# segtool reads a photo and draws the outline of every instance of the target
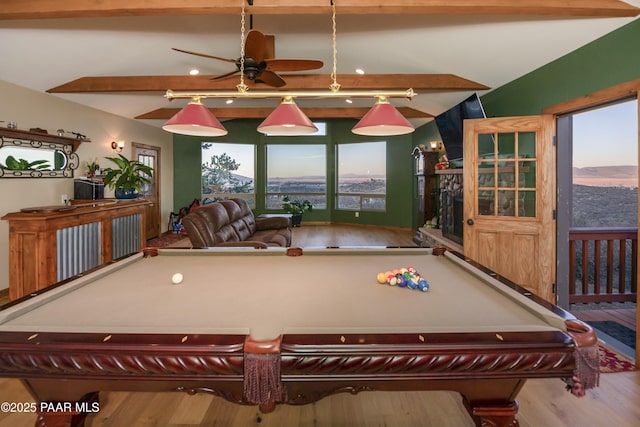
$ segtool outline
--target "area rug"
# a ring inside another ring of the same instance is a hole
[[[587,323],[593,327],[601,331],[632,349],[636,349],[636,331],[633,330],[615,321],[588,321]]]
[[[603,345],[599,345],[600,359],[600,373],[611,373],[633,371],[636,369],[634,363],[629,359]]]
[[[189,238],[185,234],[167,232],[156,238],[148,240],[146,243],[146,246],[151,247],[165,247],[181,241]]]

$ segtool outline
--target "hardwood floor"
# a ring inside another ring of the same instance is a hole
[[[191,396],[179,393],[149,393],[101,392],[100,412],[87,418],[87,425],[96,427],[145,426],[183,427],[188,426],[315,426],[370,426],[405,427],[409,426],[462,427],[475,425],[464,409],[460,398],[456,393],[444,392],[364,392],[357,395],[343,394],[331,396],[313,404],[300,406],[281,405],[271,414],[260,414],[255,407],[236,405],[214,396],[206,395]],[[551,426],[556,427],[601,426],[631,427],[640,425],[640,371],[601,375],[600,388],[588,391],[585,398],[577,398],[565,391],[563,382],[557,379],[539,379],[527,381],[519,395],[520,408],[518,418],[521,427]],[[304,224],[294,230],[293,240],[295,246],[337,246],[354,245],[413,246],[413,231],[360,226]],[[0,402],[25,402],[34,401],[19,380],[0,379]],[[0,412],[0,427],[33,426],[35,415]]]
[[[345,224],[320,225],[319,224],[304,224],[300,227],[293,228],[292,241],[292,246],[311,247],[344,246],[416,246],[412,239],[416,231],[396,228],[386,228],[370,226],[357,226]]]

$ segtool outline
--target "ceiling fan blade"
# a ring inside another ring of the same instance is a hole
[[[265,70],[259,76],[255,81],[259,83],[264,83],[270,86],[275,87],[283,87],[286,83],[279,75],[273,72]]]
[[[221,75],[216,76],[210,79],[211,80],[218,80],[226,78],[234,75],[240,72],[240,70],[238,69]]]
[[[266,44],[266,38],[264,34],[259,31],[255,30],[251,30],[248,34],[245,43],[245,57],[250,57],[254,59],[257,63],[261,63],[265,58]]]
[[[323,66],[323,62],[318,60],[289,59],[288,59],[265,59],[266,66],[266,70],[273,71],[294,71],[313,70],[321,68]]]
[[[194,52],[180,49],[176,48],[171,48],[174,50],[180,52],[207,58],[220,60],[237,64],[238,60],[224,58],[210,55]]]

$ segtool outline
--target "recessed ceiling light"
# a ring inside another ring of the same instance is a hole
[[[224,102],[227,104],[231,104],[235,101],[232,99],[228,99]]]
[[[363,69],[357,68],[355,71],[356,73],[361,75],[365,74],[365,71]]]
[[[198,75],[200,71],[199,70],[194,68],[195,69],[191,69],[189,72],[190,75]]]
[[[345,102],[350,104],[354,102],[350,99],[346,99]]]

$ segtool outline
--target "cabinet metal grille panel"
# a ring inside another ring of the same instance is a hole
[[[101,255],[101,230],[100,223],[97,222],[56,230],[57,281],[63,280],[100,265]]]
[[[113,260],[138,251],[141,249],[140,243],[142,230],[141,229],[141,214],[135,214],[112,219],[112,254]]]

